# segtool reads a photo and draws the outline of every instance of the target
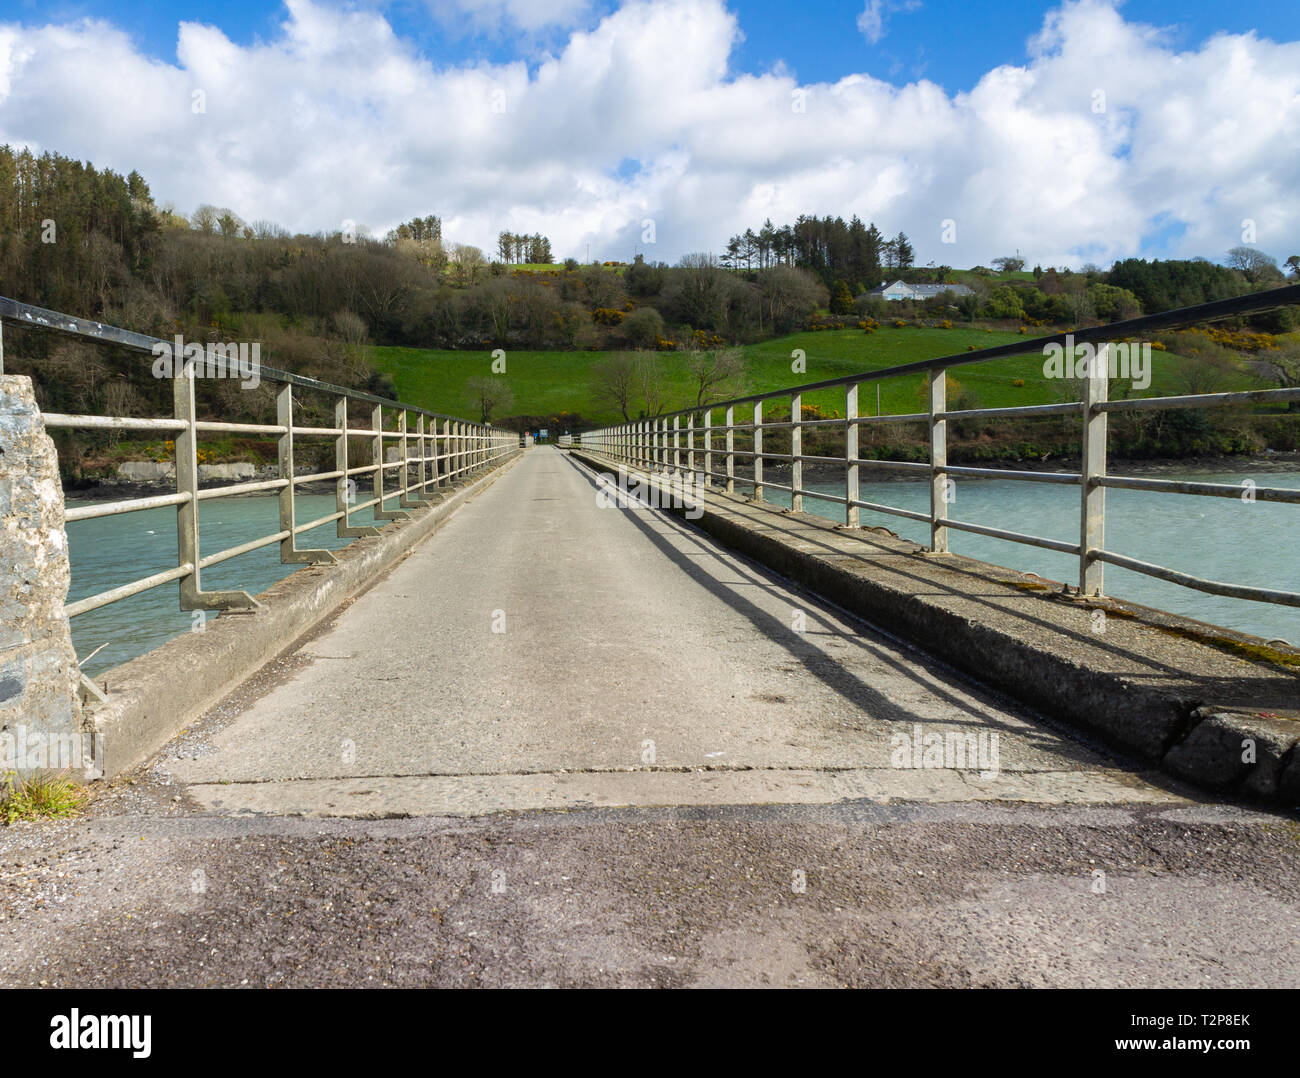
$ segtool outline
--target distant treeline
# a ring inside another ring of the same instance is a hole
[[[914,265],[915,251],[908,237],[902,231],[893,237],[885,237],[874,223],[865,225],[855,214],[847,224],[842,217],[821,217],[800,215],[793,225],[774,226],[770,218],[756,231],[752,228],[730,239],[719,262],[728,268],[763,269],[773,266],[799,267],[811,271],[829,287],[841,280],[854,292],[879,286],[885,270],[908,270]]]
[[[575,261],[535,274],[508,263],[548,263],[552,256],[546,236],[501,232],[495,262],[471,245],[446,242],[438,215],[416,217],[379,239],[345,230],[296,236],[268,221],[245,222],[231,209],[202,205],[188,218],[158,204],[140,173],[124,176],[64,157],[2,147],[0,151],[0,294],[153,334],[262,340],[266,362],[376,392],[391,391],[363,361],[365,343],[456,348],[715,348],[805,329],[824,312],[844,326],[875,317],[1081,325],[1231,296],[1282,280],[1275,262],[1251,248],[1234,248],[1227,266],[1195,261],[1124,260],[1108,271],[1091,266],[1080,272],[1037,267],[1030,274],[915,266],[912,245],[903,232],[891,238],[857,218],[799,216],[793,225],[764,225],[732,239],[722,257],[693,253],[673,267],[639,258],[628,266],[579,266]],[[946,294],[916,303],[889,303],[868,293],[886,274],[968,285],[971,295]],[[17,333],[9,354],[46,357],[61,344]],[[91,408],[107,380],[87,376],[79,398],[60,405]],[[1292,310],[1256,321],[1262,329],[1286,329]],[[1024,266],[1018,257],[992,260],[1007,272]]]

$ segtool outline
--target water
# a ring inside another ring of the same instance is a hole
[[[1221,581],[1300,592],[1300,565],[1296,541],[1300,510],[1293,505],[1108,489],[1106,546],[1120,554]],[[72,572],[71,601],[174,566],[177,546],[175,509],[166,508],[68,524]],[[81,659],[105,645],[84,668],[91,676],[135,657],[192,628],[194,615],[179,611],[174,582],[78,617],[73,622],[73,642]],[[958,479],[951,518],[1071,542],[1078,541],[1078,488],[1003,480]],[[1108,594],[1252,634],[1300,643],[1300,609],[1209,595],[1107,565]],[[217,498],[200,504],[203,552],[215,552],[278,530],[278,504],[275,496]],[[1058,581],[1077,583],[1077,560],[1068,555],[952,530],[949,546],[958,553]],[[277,544],[202,571],[204,589],[238,588],[256,594],[300,567],[280,565]],[[861,499],[928,513],[928,482],[863,482]],[[861,524],[884,526],[911,540],[929,542],[926,524],[862,510]],[[334,495],[301,494],[295,503],[300,523],[334,511]],[[331,523],[299,536],[299,545],[336,549],[344,545]],[[1251,472],[1257,485],[1300,488],[1300,472]],[[805,494],[804,510],[842,521],[843,506]],[[1240,485],[1243,474],[1179,472],[1178,478]],[[764,495],[775,504],[789,505],[789,494],[768,488]],[[809,483],[809,489],[841,494],[840,485]],[[373,523],[370,509],[352,515],[357,524]]]
[[[161,508],[67,524],[72,577],[68,601],[74,601],[176,566],[177,550],[176,508]],[[73,618],[73,644],[87,674],[91,676],[140,655],[193,627],[196,614],[179,610],[177,584],[173,582]],[[279,531],[278,497],[248,496],[211,499],[200,503],[200,550],[205,556]],[[281,564],[278,542],[201,571],[204,590],[239,589],[255,595],[303,566]],[[298,523],[308,522],[335,511],[334,494],[297,494],[295,508]],[[349,541],[337,538],[335,521],[297,536],[299,548],[340,549]],[[374,524],[372,508],[351,513],[351,522],[359,526]],[[103,646],[88,664],[84,658]],[[395,496],[385,507],[395,507]]]
[[[1300,549],[1297,545],[1300,506],[1212,497],[1108,489],[1106,493],[1106,550],[1220,582],[1300,592]],[[1078,487],[956,477],[955,497],[948,515],[950,519],[1068,542],[1078,542],[1080,494]],[[1300,644],[1300,609],[1211,595],[1109,565],[1105,567],[1106,594],[1255,635]],[[949,546],[953,552],[1074,585],[1078,582],[1078,558],[1066,554],[950,529]],[[929,514],[929,481],[861,482],[859,499]],[[859,523],[865,526],[883,526],[908,539],[929,545],[929,525],[862,509]],[[1300,472],[1249,472],[1256,485],[1300,489]],[[1180,471],[1160,477],[1240,485],[1246,474]],[[844,505],[804,494],[804,511],[842,522]],[[843,496],[843,484],[805,483],[805,488]],[[789,507],[789,493],[765,488],[765,500]]]

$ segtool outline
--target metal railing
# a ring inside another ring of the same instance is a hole
[[[65,518],[71,522],[170,506],[177,509],[178,551],[176,566],[67,604],[65,612],[71,618],[176,581],[182,611],[256,609],[257,601],[244,590],[205,591],[201,583],[202,570],[277,543],[282,564],[335,563],[330,550],[299,547],[299,536],[334,522],[337,537],[351,540],[380,533],[375,526],[354,524],[352,516],[370,508],[375,522],[409,518],[407,510],[429,504],[429,488],[444,488],[495,466],[521,446],[518,434],[265,366],[255,366],[257,378],[277,385],[277,418],[274,424],[236,423],[198,419],[194,384],[202,365],[178,360],[171,375],[173,412],[169,419],[51,413],[43,414],[45,427],[165,434],[174,440],[175,493],[70,507]],[[198,439],[205,434],[264,436],[277,439],[277,478],[203,489],[199,487]],[[277,491],[280,519],[276,531],[219,552],[201,553],[199,504],[213,499]],[[150,355],[162,342],[147,336],[0,298],[0,332],[5,322]],[[315,520],[297,522],[294,493],[301,484],[334,481],[336,497],[335,510]],[[295,448],[303,438],[333,439],[334,469],[301,475],[295,466]],[[303,394],[321,394],[333,401],[333,426],[303,426],[294,419]],[[362,438],[370,443],[369,461],[356,465],[349,458],[349,439]],[[367,406],[369,426],[352,426],[348,410],[351,404]],[[358,483],[354,477],[370,477],[371,497],[357,502]],[[0,373],[3,369],[3,339],[0,335]],[[396,486],[386,490],[386,480],[395,475]],[[388,448],[398,448],[394,459],[386,459]],[[397,506],[386,509],[385,502],[395,498]]]
[[[719,479],[725,492],[734,494],[737,482],[753,486],[753,500],[763,501],[765,487],[789,492],[793,511],[802,511],[804,494],[844,505],[844,525],[857,528],[861,509],[929,524],[930,552],[947,553],[949,530],[957,530],[1069,554],[1079,558],[1079,591],[1086,596],[1103,595],[1106,563],[1212,594],[1300,607],[1300,593],[1212,581],[1123,555],[1105,548],[1105,491],[1110,488],[1240,499],[1241,486],[1114,475],[1107,470],[1108,418],[1112,413],[1188,409],[1300,401],[1300,387],[1109,400],[1109,351],[1113,343],[1157,330],[1183,327],[1300,303],[1300,284],[1091,328],[745,396],[581,434],[579,444],[623,465],[670,475],[702,474],[704,487]],[[1090,367],[1079,402],[959,410],[947,408],[947,372],[950,368],[1043,351],[1051,344],[1067,345],[1096,345],[1101,359]],[[1081,423],[1081,471],[1072,473],[1024,471],[947,464],[947,424],[955,419],[1078,416]],[[1081,495],[1077,544],[958,520],[948,514],[950,476],[1078,485]],[[926,424],[929,436],[929,463],[865,459],[859,456],[859,431],[876,424]],[[928,374],[927,410],[897,415],[859,415],[859,386],[915,372]],[[929,512],[920,512],[859,499],[859,469],[865,465],[929,479]],[[840,386],[845,390],[845,418],[804,419],[803,395]],[[842,456],[804,455],[801,436],[808,427],[843,430],[846,448]],[[803,463],[842,466],[844,477],[843,495],[804,488]],[[1255,500],[1300,504],[1300,490],[1257,486],[1251,491]],[[765,451],[762,435],[774,429],[790,429],[790,453]],[[763,403],[774,399],[789,400],[789,421],[764,422]],[[791,482],[786,486],[764,477],[764,460],[789,462]],[[753,450],[736,449],[735,432],[752,432]],[[736,458],[752,461],[752,478],[736,475]],[[736,422],[736,407],[752,405],[752,421]],[[723,424],[712,423],[715,410],[724,412]],[[713,467],[721,456],[724,470]]]

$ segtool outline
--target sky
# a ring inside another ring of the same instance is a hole
[[[381,235],[403,219],[437,213],[447,239],[493,249],[499,230],[545,233],[559,258],[675,260],[692,251],[720,251],[733,233],[806,214],[856,215],[912,238],[919,262],[965,267],[1018,251],[1032,265],[1106,264],[1121,257],[1221,257],[1244,241],[1282,260],[1300,250],[1300,5],[1232,6],[1198,0],[1068,0],[1058,3],[928,0],[784,1],[766,0],[207,0],[0,0],[0,142],[54,151],[148,178],[156,198],[186,213],[207,202],[307,233],[359,226]]]

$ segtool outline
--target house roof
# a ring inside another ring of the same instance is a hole
[[[960,284],[909,284],[899,279],[891,283],[882,285],[869,291],[867,295],[880,296],[892,291],[903,291],[919,297],[930,298],[948,292],[958,295],[969,294],[972,290],[967,286]]]

